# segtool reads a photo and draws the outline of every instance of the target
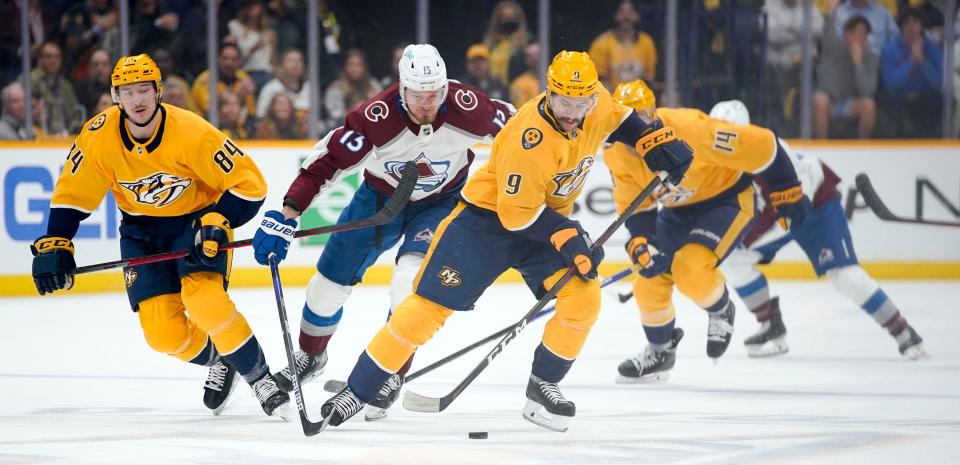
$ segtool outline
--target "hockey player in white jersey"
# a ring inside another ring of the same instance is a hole
[[[855,253],[848,225],[836,186],[840,179],[830,168],[815,157],[796,154],[781,140],[800,178],[803,191],[811,200],[814,208],[802,225],[786,233],[773,227],[774,221],[769,208],[765,206],[753,227],[747,234],[741,247],[737,248],[721,266],[721,270],[761,324],[759,331],[744,341],[750,357],[762,357],[786,353],[789,349],[785,339],[786,331],[779,306],[779,297],[771,297],[767,280],[755,265],[770,263],[779,249],[795,240],[807,255],[818,276],[826,275],[831,284],[842,294],[858,305],[896,340],[900,353],[908,359],[916,360],[926,355],[921,338],[873,278],[868,275],[859,264]],[[738,99],[716,103],[709,116],[738,124],[750,124],[749,111]],[[766,194],[765,186],[761,185],[761,191]]]
[[[407,207],[390,224],[332,234],[317,264],[317,272],[308,284],[302,316],[296,364],[301,384],[320,375],[327,360],[326,348],[336,329],[353,286],[361,281],[367,268],[384,252],[401,241],[390,286],[391,310],[411,292],[412,282],[429,247],[437,224],[454,208],[474,156],[470,148],[479,142],[491,142],[515,110],[510,104],[489,98],[476,88],[448,79],[443,59],[432,44],[416,44],[406,47],[399,62],[399,81],[348,114],[342,127],[334,129],[315,145],[286,194],[281,209],[266,212],[253,240],[257,262],[266,265],[268,254],[273,253],[283,260],[297,226],[297,218],[321,190],[335,182],[349,170],[363,167],[364,181],[338,219],[339,223],[367,217],[378,211],[393,192],[401,176],[400,168],[408,161],[414,161],[419,169],[419,179]],[[403,369],[388,380],[367,412],[367,420],[381,418],[397,396],[413,357]],[[276,375],[281,389],[292,390],[290,370],[288,366]]]

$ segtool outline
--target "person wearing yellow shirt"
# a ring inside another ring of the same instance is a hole
[[[572,266],[577,277],[566,282],[557,294],[556,313],[546,325],[542,340],[536,350],[526,389],[525,419],[550,430],[565,432],[576,410],[574,403],[566,399],[557,386],[573,365],[600,310],[600,288],[596,269],[603,256],[602,247],[590,248],[591,240],[577,221],[568,218],[603,142],[609,139],[645,149],[634,161],[656,171],[666,171],[675,182],[679,182],[690,163],[690,148],[680,140],[663,136],[674,131],[657,119],[644,119],[628,107],[615,103],[600,83],[594,64],[586,53],[562,51],[555,56],[547,72],[548,90],[520,109],[495,137],[488,162],[471,175],[461,193],[462,200],[439,225],[413,285],[414,292],[405,299],[359,357],[345,388],[320,407],[325,423],[336,426],[350,418],[375,397],[380,386],[403,365],[417,347],[427,342],[453,313],[472,310],[475,302],[497,277],[511,267],[517,269],[536,298],[542,298]]]
[[[244,118],[253,118],[256,114],[256,105],[254,96],[255,90],[255,85],[251,77],[244,70],[240,69],[240,59],[241,55],[238,47],[232,43],[222,43],[218,53],[218,81],[216,87],[218,97],[228,91],[234,93],[241,101]],[[205,70],[196,77],[191,90],[193,102],[198,108],[202,115],[207,115],[210,103],[209,86],[210,75],[209,70]]]
[[[735,309],[718,266],[738,244],[751,225],[757,210],[753,184],[755,177],[771,188],[770,202],[778,218],[788,225],[799,226],[811,208],[810,200],[804,196],[793,165],[772,131],[753,125],[738,125],[713,119],[697,109],[656,108],[654,95],[645,82],[639,80],[619,85],[614,93],[614,100],[649,118],[659,118],[693,148],[693,163],[680,183],[673,183],[646,201],[625,223],[631,237],[627,245],[628,256],[641,268],[632,288],[648,343],[645,351],[619,364],[617,382],[640,383],[667,379],[675,361],[675,350],[684,333],[675,326],[675,311],[672,301],[673,286],[709,314],[706,354],[715,360],[724,354],[732,337]],[[633,148],[623,144],[613,144],[604,151],[603,157],[613,177],[613,196],[620,213],[656,174],[637,160]]]
[[[589,52],[596,65],[601,80],[608,89],[614,89],[618,84],[638,79],[653,80],[656,74],[657,50],[652,38],[638,29],[640,15],[631,1],[624,0],[619,5],[613,17],[616,26],[600,35],[592,42]]]
[[[225,135],[193,112],[161,103],[163,88],[160,70],[147,54],[121,57],[110,76],[114,105],[87,122],[71,148],[52,194],[46,234],[34,241],[32,274],[40,295],[72,287],[75,265],[73,239],[82,221],[90,215],[111,191],[121,212],[120,251],[123,259],[187,249],[188,257],[124,268],[123,276],[131,308],[138,316],[144,337],[151,349],[192,364],[210,367],[203,403],[217,415],[223,409],[239,374],[251,387],[266,415],[284,415],[290,397],[278,388],[255,335],[227,292],[233,253],[219,251],[219,246],[231,240],[233,229],[249,221],[258,212],[267,192],[266,182],[253,160]]]

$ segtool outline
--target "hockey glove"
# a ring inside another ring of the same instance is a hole
[[[262,265],[267,265],[270,253],[275,254],[278,262],[284,260],[287,254],[290,244],[294,238],[298,223],[296,219],[286,219],[280,211],[272,210],[265,213],[259,228],[256,232],[252,241],[256,261]]]
[[[626,245],[627,252],[633,262],[640,267],[637,273],[646,278],[652,278],[669,271],[670,263],[670,258],[664,254],[661,254],[654,244],[649,242],[647,238],[642,236],[634,236]]]
[[[194,220],[193,227],[195,234],[194,245],[190,250],[190,258],[194,263],[198,263],[210,266],[216,266],[220,260],[218,254],[220,245],[228,242],[230,225],[229,221],[221,214],[217,212],[209,212]]]
[[[644,160],[649,169],[655,173],[661,171],[666,171],[669,176],[668,180],[674,184],[679,184],[692,161],[693,149],[684,141],[677,138],[676,133],[673,127],[663,125],[662,121],[656,120],[650,126],[645,134],[637,141],[635,148]]]
[[[566,263],[574,265],[575,272],[580,278],[588,280],[597,278],[597,267],[604,257],[603,247],[596,247],[591,250],[592,242],[588,235],[576,221],[572,221],[552,234],[550,240],[552,244],[560,253]]]
[[[31,251],[34,256],[32,267],[32,274],[37,289],[41,296],[59,289],[70,289],[73,284],[73,276],[66,274],[76,268],[74,257],[74,247],[70,239],[45,235],[37,239],[31,246]]]
[[[811,201],[803,193],[800,184],[786,189],[774,192],[769,195],[771,204],[778,219],[779,224],[784,230],[799,227],[812,209]]]

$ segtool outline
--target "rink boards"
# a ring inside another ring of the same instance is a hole
[[[960,228],[924,226],[883,222],[873,215],[856,193],[853,179],[857,173],[868,173],[880,196],[896,214],[913,217],[919,210],[925,218],[960,222],[960,144],[936,141],[906,142],[832,142],[827,143],[795,142],[791,145],[800,153],[814,155],[827,162],[843,179],[840,188],[859,259],[878,278],[960,278]],[[31,262],[29,244],[44,232],[51,193],[70,146],[66,143],[0,143],[0,178],[3,184],[0,207],[3,226],[0,230],[0,256],[8,259],[0,272],[0,295],[14,295],[35,292],[29,277]],[[305,142],[256,142],[239,143],[257,162],[271,187],[264,209],[276,208],[312,144]],[[110,195],[82,225],[75,240],[78,266],[119,259],[118,241],[119,211]],[[596,236],[615,219],[610,187],[610,176],[603,163],[595,163],[578,201],[574,217]],[[319,196],[305,214],[303,228],[333,223],[363,177],[353,172]],[[295,242],[285,263],[284,281],[292,285],[303,285],[310,277],[323,245],[323,237]],[[806,278],[815,276],[800,249],[793,244],[782,251],[768,271],[772,276],[784,278]],[[257,266],[249,249],[241,249],[235,254],[233,286],[269,285],[269,272]],[[123,289],[122,274],[118,271],[85,275],[77,281],[77,290],[99,291]],[[607,243],[604,269],[608,274],[623,268],[627,262],[622,246],[627,237],[623,231]],[[386,253],[369,272],[364,282],[387,283],[394,254]],[[252,237],[256,221],[252,221],[237,230],[236,238]],[[490,147],[478,146],[478,167],[485,159]]]

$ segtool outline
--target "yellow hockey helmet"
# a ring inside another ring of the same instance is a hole
[[[575,97],[588,97],[598,93],[600,85],[597,70],[589,55],[585,52],[568,51],[564,50],[555,55],[547,71],[547,83],[549,91],[561,95]]]
[[[162,92],[162,79],[160,71],[158,67],[149,55],[145,54],[121,57],[117,62],[111,75],[111,92],[114,103],[120,103],[118,87],[127,84],[131,84],[141,82],[153,82],[157,91],[158,99],[158,103]]]
[[[634,81],[619,84],[614,91],[613,96],[614,101],[637,111],[650,110],[655,112],[656,106],[656,101],[654,93],[644,81],[639,79]]]

